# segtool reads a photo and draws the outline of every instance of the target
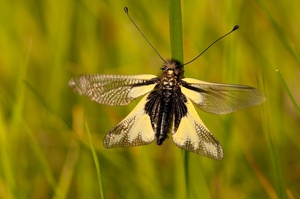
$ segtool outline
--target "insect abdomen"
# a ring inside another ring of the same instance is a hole
[[[169,103],[166,103],[162,104],[162,112],[160,124],[158,129],[157,130],[156,134],[157,140],[157,145],[161,145],[166,138],[168,133],[169,133],[172,125],[173,115],[172,110],[172,106],[169,100],[168,99]]]

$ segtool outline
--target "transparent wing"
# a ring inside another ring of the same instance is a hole
[[[205,156],[212,159],[219,160],[223,159],[223,151],[221,146],[217,139],[212,135],[201,120],[192,104],[191,100],[187,99],[186,105],[188,111],[186,116],[182,117],[181,121],[178,128],[176,132],[173,131],[172,134],[173,141],[179,148]]]
[[[152,128],[149,115],[145,113],[144,109],[146,101],[147,96],[145,96],[132,111],[129,115],[125,118],[106,135],[104,139],[104,148],[126,147],[130,147],[144,145],[148,144],[154,141],[155,137],[155,134]]]
[[[153,79],[157,77],[153,75],[135,75],[129,76],[117,75],[113,75],[95,74],[93,75],[84,75],[72,78],[68,84],[71,89],[76,93],[87,97],[99,103],[109,105],[127,105],[133,100],[140,96],[145,94],[154,89],[155,83]]]
[[[185,83],[182,84],[182,92],[198,106],[202,110],[210,113],[219,114],[225,114],[244,108],[252,106],[257,105],[265,101],[264,95],[258,90],[252,87],[242,85],[226,84],[219,84],[206,82],[195,79],[189,78],[182,79]]]

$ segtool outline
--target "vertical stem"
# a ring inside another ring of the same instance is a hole
[[[183,63],[183,43],[182,28],[182,24],[181,5],[181,1],[179,0],[170,0],[169,3],[170,3],[169,10],[169,22],[170,36],[171,50],[172,58]]]
[[[181,0],[169,0],[169,23],[170,39],[171,49],[172,59],[174,59],[182,63],[183,63],[183,44],[182,23],[181,4]],[[184,160],[182,163],[182,158],[178,158],[178,162],[177,167],[178,170],[176,178],[176,190],[178,198],[189,198],[188,195],[188,161],[188,152],[184,151]],[[181,186],[184,182],[185,186]],[[181,175],[183,170],[183,176]]]

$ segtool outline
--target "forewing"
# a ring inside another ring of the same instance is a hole
[[[107,134],[104,139],[104,148],[126,147],[130,147],[144,145],[151,143],[155,138],[155,134],[152,128],[149,115],[146,113],[144,108],[145,106],[147,96],[145,96],[125,119],[124,119]]]
[[[219,160],[223,159],[223,151],[221,146],[217,139],[212,135],[201,120],[191,102],[188,98],[186,104],[187,108],[187,112],[186,116],[182,117],[177,131],[173,131],[172,134],[173,141],[179,148],[205,156],[212,159]]]
[[[210,113],[219,114],[226,114],[244,108],[252,106],[257,105],[265,101],[264,95],[258,90],[252,87],[242,85],[226,84],[219,84],[206,82],[195,79],[189,78],[184,78],[182,86],[182,92],[198,106],[202,110]]]
[[[127,105],[133,100],[147,93],[153,89],[155,85],[155,80],[156,76],[152,75],[135,75],[129,76],[117,75],[113,75],[95,74],[93,75],[84,75],[72,78],[68,84],[69,86],[74,92],[87,97],[99,103],[109,105]]]

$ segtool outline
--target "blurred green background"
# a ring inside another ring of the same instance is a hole
[[[1,1],[0,13],[0,198],[100,198],[102,192],[106,198],[231,198],[300,198],[300,155],[299,135],[300,125],[299,114],[293,105],[276,71],[278,69],[298,104],[300,100],[299,84],[300,72],[299,64],[300,26],[299,1],[262,1],[182,1],[184,52],[185,61],[191,60],[217,38],[230,30],[236,24],[240,25],[240,29],[218,43],[193,63],[185,67],[185,76],[212,82],[243,84],[256,87],[265,93],[267,100],[264,104],[227,115],[214,115],[198,111],[206,125],[218,139],[224,148],[224,160],[216,161],[194,154],[185,153],[174,145],[169,138],[160,148],[154,143],[143,147],[112,149],[103,149],[102,142],[104,135],[127,115],[137,102],[125,107],[111,107],[97,104],[83,97],[73,94],[67,87],[68,80],[73,76],[86,73],[123,74],[159,74],[162,62],[140,35],[124,13],[123,7],[128,6],[132,17],[148,38],[164,58],[170,58],[169,25],[169,1],[139,1],[125,0],[121,1],[91,0],[27,0],[13,1]],[[98,160],[93,158],[88,137],[89,131],[95,148]],[[100,178],[96,168],[100,169]],[[95,165],[95,159],[100,166]]]

